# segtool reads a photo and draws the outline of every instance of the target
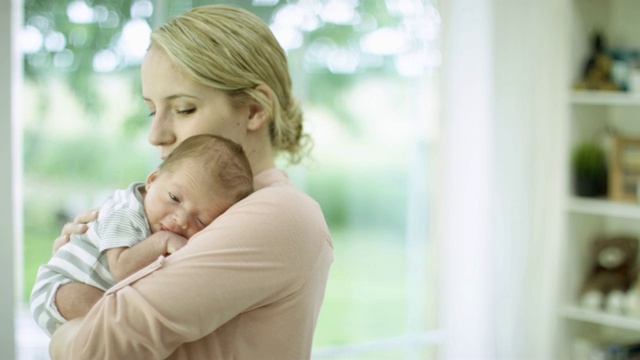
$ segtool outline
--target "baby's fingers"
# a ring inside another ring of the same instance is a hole
[[[176,234],[170,233],[169,232],[169,237],[167,241],[166,247],[166,251],[167,255],[173,254],[175,252],[183,247],[187,244],[187,240],[183,237]]]

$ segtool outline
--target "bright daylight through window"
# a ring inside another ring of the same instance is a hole
[[[439,45],[440,18],[436,0],[237,0],[223,2],[246,8],[267,22],[287,52],[295,93],[304,105],[306,128],[316,143],[311,157],[300,165],[287,169],[295,184],[320,202],[333,237],[335,257],[314,340],[314,358],[430,358],[440,340],[437,322],[436,261],[430,238],[430,199],[433,144],[438,134],[438,96],[436,80],[441,59]],[[62,225],[82,210],[94,208],[110,191],[144,178],[159,162],[155,149],[147,143],[148,114],[140,95],[139,65],[146,50],[151,29],[168,18],[194,6],[223,1],[185,0],[24,0],[24,20],[21,43],[24,59],[24,97],[29,105],[24,110],[24,260],[22,297],[26,305],[38,267],[50,258],[52,241],[59,235]],[[25,304],[19,319],[18,350],[21,359],[34,359],[46,352],[47,339],[32,322]]]

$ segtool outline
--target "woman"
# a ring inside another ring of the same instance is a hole
[[[313,334],[333,254],[331,238],[319,205],[306,195],[293,188],[285,173],[275,168],[274,157],[281,153],[288,154],[295,163],[303,154],[302,116],[297,102],[293,99],[285,54],[266,24],[248,11],[225,6],[202,6],[186,12],[153,31],[150,47],[141,66],[143,97],[152,114],[149,142],[159,147],[163,159],[186,138],[199,134],[213,134],[223,136],[242,144],[252,166],[255,192],[232,207],[204,230],[193,236],[185,247],[168,257],[163,258],[113,287],[95,304],[69,284],[59,288],[55,303],[62,315],[78,306],[94,306],[86,317],[70,321],[54,332],[50,348],[52,359],[301,359],[310,357]],[[74,229],[81,232],[84,228],[75,224],[63,228],[63,239]],[[55,246],[65,241],[57,239]]]

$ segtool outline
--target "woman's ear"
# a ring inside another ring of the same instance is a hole
[[[149,174],[146,180],[145,190],[148,191],[150,187],[151,183],[153,183],[156,179],[157,178],[159,169],[156,169]]]
[[[249,107],[249,120],[247,124],[247,128],[251,131],[255,131],[261,128],[265,124],[269,121],[270,117],[270,111],[267,109],[260,103],[256,101],[252,101]],[[271,90],[265,85],[259,85],[254,89],[261,93],[269,102],[273,103],[273,95]]]

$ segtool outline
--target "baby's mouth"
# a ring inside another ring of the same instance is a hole
[[[181,232],[179,228],[172,228],[165,226],[162,224],[160,224],[159,227],[160,231],[167,231],[181,236],[185,236],[182,231]]]

